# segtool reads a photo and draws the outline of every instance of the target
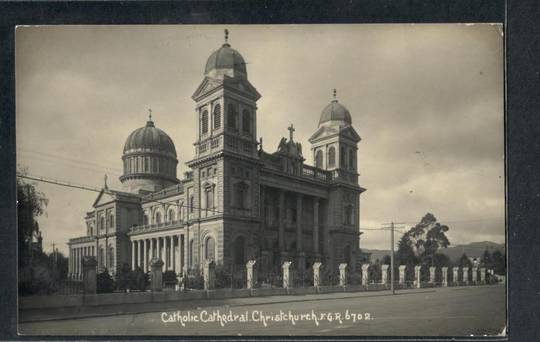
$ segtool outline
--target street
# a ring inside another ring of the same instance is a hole
[[[210,307],[201,307],[182,310],[182,303],[175,303],[176,307],[170,305],[162,311],[156,312],[26,323],[19,324],[19,333],[27,335],[238,335],[244,336],[285,335],[306,335],[407,336],[443,336],[498,335],[506,325],[506,304],[505,287],[501,285],[460,287],[433,288],[399,291],[394,296],[388,291],[295,296],[254,297],[235,300],[228,304]]]

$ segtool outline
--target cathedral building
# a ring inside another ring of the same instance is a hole
[[[204,262],[212,260],[218,265],[244,265],[248,260],[255,259],[262,270],[279,270],[283,261],[290,260],[297,269],[306,269],[317,259],[332,268],[345,261],[354,270],[359,252],[359,196],[365,189],[359,186],[357,148],[360,138],[353,127],[350,112],[336,98],[335,90],[333,100],[322,110],[318,124],[310,139],[310,157],[314,166],[308,165],[300,143],[294,140],[294,126],[288,127],[288,138],[282,138],[275,151],[269,151],[257,138],[257,102],[261,95],[250,82],[243,56],[229,44],[225,43],[208,58],[202,80],[191,97],[196,105],[197,133],[193,158],[186,163],[190,170],[179,179],[177,173],[177,153],[172,139],[150,117],[146,124],[129,135],[123,148],[123,175],[119,178],[124,188],[120,191],[109,189],[106,182],[86,216],[86,235],[69,240],[69,273],[73,279],[82,279],[82,257],[96,256],[99,268],[106,268],[115,275],[124,264],[149,270],[152,257],[159,257],[164,263],[164,270],[173,270],[178,273],[200,269]]]

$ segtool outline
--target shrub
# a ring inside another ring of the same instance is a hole
[[[114,281],[112,277],[110,275],[107,269],[105,268],[102,272],[97,275],[96,284],[97,282],[97,293],[109,293],[113,292],[114,286]]]
[[[133,282],[134,275],[130,268],[130,266],[126,263],[124,263],[118,275],[118,279],[117,284],[118,289],[125,291],[127,291],[127,289],[132,289],[134,286],[134,280]]]
[[[140,291],[145,291],[147,287],[149,284],[149,278],[148,274],[143,271],[140,267],[137,267],[132,273],[133,288],[136,289]]]
[[[176,273],[172,270],[168,270],[163,273],[162,280],[164,284],[176,285],[178,282]]]

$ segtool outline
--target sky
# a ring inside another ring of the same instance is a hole
[[[451,228],[447,234],[452,245],[486,240],[501,243],[505,242],[503,39],[500,26],[485,24],[385,24],[359,25],[269,25],[68,26],[19,27],[16,31],[16,121],[17,163],[31,174],[101,188],[107,173],[109,188],[120,189],[121,156],[125,140],[132,131],[144,125],[151,107],[155,125],[171,135],[179,158],[178,174],[180,178],[187,169],[184,163],[193,157],[196,128],[195,104],[190,97],[203,79],[206,58],[224,42],[223,29],[229,29],[229,42],[247,61],[248,78],[263,96],[258,102],[257,133],[263,137],[265,151],[274,151],[291,123],[296,127],[295,140],[302,143],[307,164],[313,162],[307,139],[316,131],[322,109],[332,100],[332,89],[337,88],[337,99],[351,111],[354,128],[362,138],[358,152],[359,184],[368,190],[361,195],[360,206],[361,248],[386,249],[390,247],[389,231],[380,231],[381,224],[393,221],[405,223],[401,231],[410,228],[428,212]],[[67,251],[67,239],[86,234],[84,214],[91,209],[97,193],[38,182],[37,187],[50,199],[45,215],[39,218],[46,251],[51,251],[53,242],[63,253]]]

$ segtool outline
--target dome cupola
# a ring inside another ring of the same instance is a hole
[[[231,47],[231,46],[228,42],[228,30],[225,30],[225,43],[217,50],[212,53],[206,62],[205,75],[214,78],[223,78],[225,74],[230,77],[238,77],[247,78],[247,71],[244,59],[240,53]]]
[[[347,108],[338,102],[336,98],[336,91],[334,88],[333,94],[334,98],[323,110],[320,117],[319,126],[323,124],[338,125],[352,125],[352,120],[351,115]]]
[[[129,135],[125,143],[122,158],[124,165],[124,171],[120,179],[124,186],[131,192],[148,191],[157,191],[165,187],[178,183],[177,175],[177,156],[175,147],[171,138],[163,131],[156,127],[152,119],[151,110],[149,110],[149,119],[146,123],[146,125],[135,130]]]

